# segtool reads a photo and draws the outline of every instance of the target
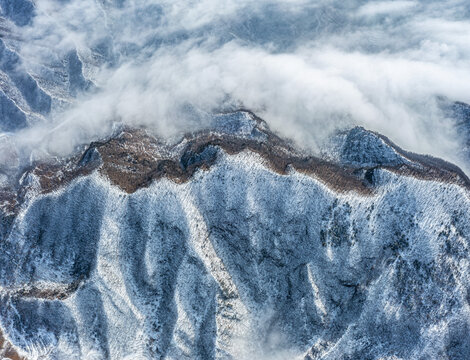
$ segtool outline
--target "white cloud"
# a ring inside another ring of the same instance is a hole
[[[263,116],[274,129],[314,150],[327,135],[339,127],[358,124],[383,133],[407,149],[445,157],[456,162],[455,153],[459,145],[452,123],[444,119],[435,102],[435,96],[442,95],[454,100],[470,102],[470,45],[466,39],[470,26],[469,18],[462,10],[466,3],[461,1],[425,2],[412,1],[342,2],[333,0],[315,1],[299,0],[271,1],[195,0],[186,2],[138,0],[125,2],[121,7],[89,0],[70,0],[66,4],[51,0],[38,2],[38,15],[32,27],[26,30],[22,55],[33,62],[44,63],[73,47],[93,60],[93,48],[105,41],[115,56],[113,62],[87,61],[87,72],[99,86],[99,92],[81,95],[66,112],[55,113],[48,124],[42,124],[19,135],[22,146],[44,147],[46,151],[65,153],[79,143],[85,143],[108,133],[116,120],[135,126],[149,126],[164,137],[203,126],[203,120],[188,115],[188,105],[210,112],[226,104],[242,104]],[[374,20],[372,14],[395,14],[395,18]],[[365,15],[369,20],[363,21],[357,14]]]
[[[372,1],[365,4],[358,9],[358,16],[373,16],[387,14],[392,14],[401,13],[409,10],[418,5],[418,1]]]

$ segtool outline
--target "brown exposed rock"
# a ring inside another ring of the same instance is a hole
[[[18,354],[18,353],[12,346],[4,337],[2,332],[0,329],[0,357],[5,359],[16,360],[24,360],[26,359]]]
[[[182,151],[174,151],[178,146],[163,151],[160,144],[151,136],[140,130],[128,130],[119,137],[104,143],[95,143],[89,148],[96,148],[103,160],[100,172],[126,192],[131,193],[140,188],[148,186],[152,181],[166,177],[178,183],[187,182],[198,169],[209,169],[215,161],[214,157],[205,157],[201,155],[209,148],[217,148],[231,155],[237,154],[243,151],[251,151],[261,156],[265,161],[266,165],[279,174],[286,174],[290,168],[314,177],[336,192],[347,192],[352,191],[362,195],[371,195],[374,185],[363,175],[374,168],[354,168],[330,162],[314,156],[305,155],[297,151],[289,144],[270,132],[264,131],[267,136],[264,140],[207,132],[186,136],[183,141],[185,145]],[[431,157],[406,152],[385,139],[398,152],[412,162],[397,166],[376,166],[404,176],[411,176],[423,180],[432,180],[456,184],[470,189],[470,181],[458,167],[445,161]],[[197,159],[187,164],[188,159]]]
[[[424,180],[432,180],[455,184],[470,189],[470,181],[458,167],[442,160],[427,156],[410,153],[399,148],[387,138],[378,134],[386,143],[411,162],[395,166],[349,167],[299,152],[288,142],[283,140],[267,129],[264,122],[247,110],[258,124],[257,131],[264,136],[255,137],[209,131],[204,131],[186,135],[180,142],[170,145],[160,141],[143,129],[125,129],[120,134],[105,141],[93,142],[83,153],[64,160],[36,164],[26,171],[22,178],[32,175],[39,184],[39,193],[48,193],[66,185],[78,177],[90,174],[94,171],[98,171],[112,183],[128,193],[132,193],[141,188],[149,186],[153,181],[166,177],[177,183],[187,182],[197,170],[208,170],[217,161],[217,152],[222,151],[231,155],[246,151],[250,151],[260,155],[271,170],[284,175],[291,169],[314,177],[336,192],[354,192],[364,196],[371,195],[375,188],[370,176],[375,169],[385,169],[400,175],[409,176]],[[0,199],[14,212],[31,186],[37,186],[25,183],[14,191],[0,192]]]
[[[106,176],[114,184],[130,194],[138,189],[147,186],[153,181],[166,177],[178,183],[187,182],[198,169],[209,169],[215,160],[214,156],[203,156],[204,152],[210,148],[220,149],[231,155],[246,151],[251,151],[260,155],[266,160],[266,164],[274,171],[280,174],[286,174],[290,167],[302,172],[316,177],[336,191],[354,191],[364,194],[368,194],[372,191],[367,184],[352,173],[354,169],[345,169],[337,165],[312,156],[301,156],[291,150],[286,144],[274,137],[266,141],[260,141],[248,138],[242,138],[214,133],[200,133],[184,140],[186,144],[181,154],[170,151],[159,151],[157,141],[141,131],[124,132],[119,138],[112,139],[105,143],[96,143],[91,146],[96,148],[101,156],[103,162],[99,172]],[[161,153],[173,155],[162,156]]]
[[[373,133],[377,136],[384,140],[386,144],[392,147],[403,157],[411,161],[411,164],[404,165],[393,167],[382,167],[400,175],[409,176],[424,180],[433,181],[440,181],[442,182],[456,184],[465,188],[470,189],[470,180],[462,170],[457,166],[444,160],[427,155],[418,154],[406,151],[402,149],[392,142],[386,137],[377,133]]]
[[[80,286],[83,282],[85,280],[81,278],[69,284],[64,284],[54,285],[54,287],[39,287],[35,286],[22,288],[15,291],[9,294],[15,296],[15,297],[32,298],[50,300],[64,300],[76,291]]]

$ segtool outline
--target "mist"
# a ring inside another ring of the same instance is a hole
[[[81,76],[92,84],[73,92],[57,87],[43,88],[55,99],[51,113],[26,128],[8,135],[20,154],[69,155],[77,146],[109,135],[117,124],[150,128],[156,135],[167,138],[208,126],[208,114],[229,109],[248,108],[264,119],[273,130],[312,152],[318,152],[325,140],[335,131],[357,125],[382,133],[407,150],[441,157],[466,167],[458,154],[463,140],[439,106],[439,98],[470,103],[470,5],[467,1],[350,1],[264,0],[260,1],[208,0],[179,2],[143,0],[126,1],[90,0],[42,0],[36,2],[35,12],[28,24],[14,29],[23,39],[17,44],[23,68],[35,76],[39,82],[73,50],[82,62]]]

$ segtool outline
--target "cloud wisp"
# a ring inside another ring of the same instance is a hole
[[[19,50],[26,68],[36,72],[38,77],[72,50],[76,50],[83,64],[83,75],[95,83],[95,87],[67,100],[70,105],[56,107],[47,120],[13,135],[18,147],[26,153],[32,149],[51,154],[67,154],[77,145],[107,135],[116,123],[149,127],[162,137],[205,127],[205,119],[196,114],[241,106],[249,108],[265,118],[274,130],[315,151],[326,137],[337,129],[357,125],[381,132],[408,150],[436,155],[459,163],[457,153],[461,143],[452,123],[439,108],[438,96],[470,103],[470,44],[467,39],[470,28],[470,7],[466,1],[355,1],[346,3],[335,0],[264,0],[260,1],[208,0],[179,1],[123,0],[44,0],[37,3],[36,14],[30,25],[21,28],[23,40]]]

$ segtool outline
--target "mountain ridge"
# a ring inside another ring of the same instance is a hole
[[[469,225],[465,216],[470,207],[467,178],[449,164],[439,169],[439,161],[405,153],[403,162],[394,167],[366,148],[386,139],[358,127],[342,149],[356,153],[357,133],[370,140],[359,145],[376,160],[363,166],[344,165],[307,156],[270,132],[265,123],[246,110],[217,117],[213,130],[187,135],[171,146],[140,130],[125,129],[105,141],[95,143],[70,159],[37,166],[23,175],[15,210],[8,215],[0,243],[0,326],[7,340],[21,356],[71,358],[216,358],[220,359],[281,358],[331,359],[395,357],[414,360],[420,354],[436,355],[443,352],[456,359],[465,358],[465,338],[468,280],[466,276]],[[328,185],[329,171],[334,174],[332,184],[341,184],[337,177],[346,179],[338,191]],[[443,321],[453,326],[436,334],[431,330]],[[391,148],[401,155],[401,148]]]

